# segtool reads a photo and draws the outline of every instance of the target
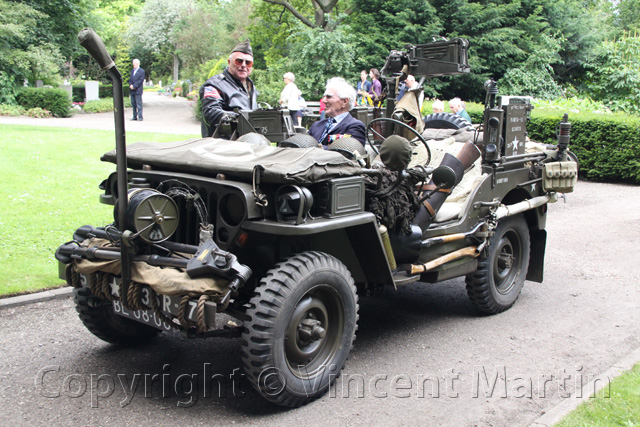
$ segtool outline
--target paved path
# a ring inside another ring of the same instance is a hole
[[[195,118],[194,107],[196,101],[189,101],[183,98],[176,98],[148,92],[143,95],[144,115],[144,122],[130,121],[132,114],[131,108],[125,108],[125,131],[153,132],[177,134],[189,134],[200,135],[200,124]],[[35,126],[45,126],[92,129],[114,130],[114,115],[111,111],[107,113],[89,114],[78,113],[68,118],[50,118],[42,119],[23,116],[17,117],[0,116],[0,124],[13,124]]]
[[[150,343],[131,348],[108,345],[90,334],[82,325],[69,298],[0,309],[0,425],[169,425],[232,424],[297,426],[388,425],[471,426],[548,426],[557,414],[556,405],[578,403],[579,386],[605,373],[601,385],[607,385],[611,371],[630,366],[629,355],[637,362],[640,343],[640,289],[636,250],[640,239],[640,187],[580,182],[566,201],[549,206],[547,251],[544,283],[527,283],[515,307],[497,316],[480,316],[466,296],[463,278],[436,284],[420,284],[390,289],[380,295],[361,299],[359,328],[353,352],[342,377],[330,393],[310,405],[289,411],[265,403],[235,369],[240,368],[240,340],[187,340],[165,334]],[[548,411],[551,417],[537,418]]]

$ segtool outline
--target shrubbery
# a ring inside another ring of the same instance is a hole
[[[0,104],[0,116],[18,116],[23,115],[26,111],[24,107],[16,105]]]
[[[582,178],[599,181],[640,183],[640,118],[623,115],[586,113],[574,114],[569,113],[569,120],[572,124],[570,150],[576,154],[580,162],[580,174]],[[532,115],[528,128],[531,139],[545,143],[557,143],[555,129],[561,119],[562,113],[541,113]]]
[[[105,98],[97,100],[91,101],[86,102],[83,107],[83,111],[87,113],[100,113],[104,112],[113,111],[114,108],[113,103],[113,98]],[[129,98],[124,98],[124,107],[131,107],[131,102]]]
[[[84,84],[80,85],[72,85],[72,92],[73,102],[84,102],[85,98],[85,85]],[[99,96],[102,100],[102,98],[113,98],[113,85],[99,84]],[[128,98],[130,94],[130,90],[128,85],[125,81],[123,84],[123,91],[125,98]]]
[[[26,109],[41,108],[49,111],[54,117],[68,117],[72,114],[70,101],[67,93],[63,89],[55,88],[23,88],[18,93],[16,97],[17,103]]]

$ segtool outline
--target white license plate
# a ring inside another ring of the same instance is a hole
[[[161,330],[171,331],[172,327],[170,323],[166,320],[157,315],[153,310],[130,310],[123,306],[120,301],[114,300],[113,303],[113,309],[115,313],[123,317],[129,318],[138,322],[143,323]]]

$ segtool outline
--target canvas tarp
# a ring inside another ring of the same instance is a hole
[[[214,177],[220,174],[248,182],[252,179],[254,167],[260,164],[265,170],[261,182],[308,184],[334,178],[360,175],[362,170],[358,164],[345,158],[341,154],[317,148],[283,148],[210,138],[199,138],[180,142],[164,143],[140,142],[127,146],[127,165],[131,168],[140,168],[146,164],[152,169],[195,174]],[[116,154],[114,150],[103,155],[101,160],[116,163]]]

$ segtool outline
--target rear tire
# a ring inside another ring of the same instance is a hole
[[[339,375],[347,359],[354,340],[358,317],[358,300],[353,280],[346,266],[334,257],[320,252],[304,252],[277,264],[261,281],[247,311],[248,318],[242,337],[242,357],[244,369],[254,388],[266,399],[279,405],[297,407],[311,402],[324,394]]]
[[[155,337],[160,331],[154,328],[135,321],[124,318],[114,313],[112,302],[97,297],[92,294],[89,288],[85,287],[73,289],[74,300],[79,317],[86,328],[97,337],[109,343],[124,345],[132,345],[141,343],[149,340]]]
[[[466,277],[466,287],[469,298],[484,313],[495,314],[505,311],[513,305],[519,296],[525,281],[529,264],[530,246],[530,236],[527,224],[522,214],[501,219],[495,230],[495,235],[490,238],[487,255],[482,255],[478,262],[478,270]]]

